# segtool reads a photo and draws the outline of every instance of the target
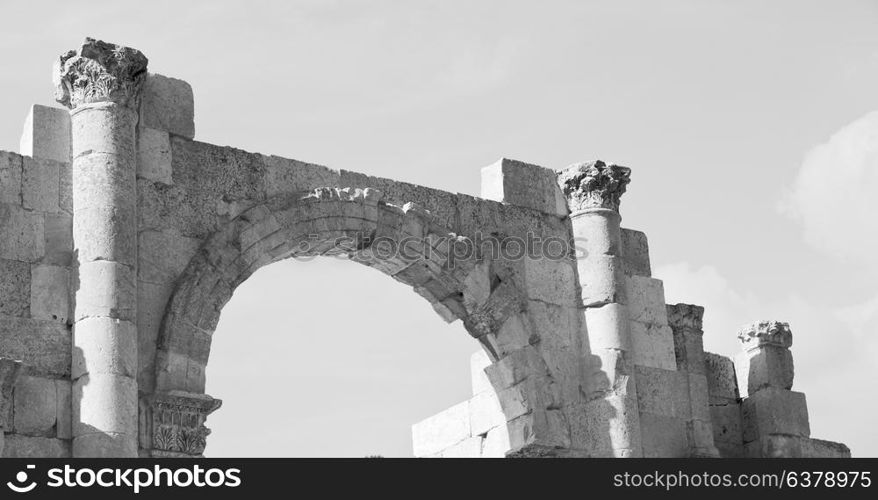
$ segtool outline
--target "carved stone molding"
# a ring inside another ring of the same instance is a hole
[[[58,102],[72,109],[88,103],[111,102],[136,110],[139,103],[140,94],[147,72],[148,59],[138,50],[97,40],[87,38],[80,49],[69,51],[61,56],[54,66],[53,79],[56,86],[55,97]]]
[[[558,183],[567,199],[570,210],[574,213],[589,209],[600,208],[618,211],[621,197],[630,181],[631,170],[626,167],[610,164],[598,160],[593,162],[577,163],[558,173]]]
[[[223,402],[204,394],[197,394],[180,391],[170,391],[151,395],[142,401],[140,429],[141,435],[141,446],[150,449],[152,457],[180,457],[199,456],[203,453],[210,430],[204,424],[208,415],[220,407]]]
[[[759,321],[742,327],[737,336],[741,342],[744,350],[747,351],[765,346],[776,346],[784,348],[789,348],[792,344],[792,334],[788,323],[770,320],[772,321]]]
[[[22,370],[22,362],[6,358],[0,358],[0,433],[8,425],[7,421],[10,410],[12,391]]]

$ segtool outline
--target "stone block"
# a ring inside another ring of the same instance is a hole
[[[55,437],[55,430],[57,414],[57,394],[54,380],[40,377],[21,376],[16,384],[13,397],[14,402],[13,413],[13,429],[16,434],[49,437]]]
[[[509,438],[509,434],[505,424],[491,429],[487,434],[483,442],[482,458],[505,458],[506,454],[510,450]]]
[[[137,436],[137,426],[138,406],[136,381],[130,377],[106,374],[85,375],[74,381],[72,388],[72,399],[81,403],[73,406],[73,421],[72,430],[74,436],[82,436],[96,432],[124,434],[130,436]]]
[[[75,437],[72,442],[72,448],[73,456],[78,457],[119,457],[134,458],[138,457],[138,452],[136,439],[131,439],[129,435],[112,432],[108,433],[102,432],[96,432]]]
[[[161,284],[173,282],[179,277],[202,244],[202,239],[185,237],[173,230],[144,230],[138,234],[138,279],[152,283]]]
[[[761,347],[740,353],[735,358],[735,365],[738,386],[741,393],[741,397],[745,397],[767,387],[788,390],[793,387],[794,369],[792,353],[786,348],[770,345]]]
[[[483,439],[481,436],[473,436],[454,444],[443,450],[439,455],[443,458],[480,458],[481,456]]]
[[[566,200],[556,181],[556,174],[553,170],[514,160],[503,158],[497,162],[481,169],[481,197],[487,199],[529,208],[553,215],[565,216],[569,213]]]
[[[583,324],[584,316],[582,308],[570,305],[559,305],[538,300],[530,300],[527,304],[527,311],[526,316],[534,336],[539,339],[539,344],[542,349],[575,349],[579,344],[583,331]]]
[[[566,260],[554,260],[547,258],[541,258],[533,259],[526,257],[523,259],[526,287],[525,292],[529,298],[563,306],[576,306],[581,302],[576,292],[576,276],[572,261]]]
[[[803,441],[808,441],[808,438],[803,438],[795,436],[777,435],[767,435],[744,445],[744,456],[747,458],[806,458],[803,454],[802,447]]]
[[[641,411],[640,418],[641,432],[643,444],[643,458],[680,458],[689,456],[689,443],[686,420],[674,417]]]
[[[718,442],[714,444],[719,453],[719,458],[746,458],[743,443],[724,443]]]
[[[194,99],[191,86],[185,81],[156,74],[149,74],[144,84],[140,113],[141,126],[162,130],[193,140],[195,134],[194,119]]]
[[[705,373],[707,377],[709,398],[710,404],[724,404],[736,401],[739,397],[734,363],[730,358],[709,352],[705,352]]]
[[[69,327],[59,322],[10,317],[0,315],[0,351],[3,357],[20,360],[28,366],[28,370],[31,375],[42,375],[54,377],[65,377],[70,375],[71,353],[71,337]]]
[[[517,350],[509,352],[506,356],[500,359],[486,368],[485,372],[495,390],[503,388],[511,387],[523,380],[532,374],[533,370],[537,369],[544,364],[537,351],[533,346],[528,345]]]
[[[635,382],[640,365],[635,365],[629,352],[613,349],[593,349],[591,355],[586,356],[583,362],[586,382],[581,390],[588,400],[600,396],[602,392],[611,392],[617,394],[635,394]]]
[[[489,430],[506,423],[506,418],[500,405],[497,395],[492,391],[486,391],[475,396],[469,400],[470,428],[471,434],[475,436],[486,434]]]
[[[275,156],[262,156],[265,164],[264,187],[266,196],[270,198],[275,195],[298,191],[309,191],[319,187],[332,186],[338,186],[360,188],[371,186],[349,186],[340,184],[340,172],[323,166]]]
[[[73,329],[72,379],[76,379],[88,374],[111,374],[132,377],[136,377],[137,363],[137,331],[133,322],[105,317],[90,317],[78,321]]]
[[[570,218],[572,232],[576,249],[577,259],[587,259],[603,255],[622,258],[621,239],[621,230],[619,226],[620,216],[603,212],[579,212]],[[624,275],[624,263],[620,260],[618,268],[620,275]]]
[[[58,214],[46,214],[44,222],[45,240],[45,255],[41,262],[44,264],[51,265],[69,267],[72,261],[73,244],[72,231],[72,217],[64,213]]]
[[[743,439],[747,443],[772,434],[784,434],[794,436],[809,437],[810,429],[805,395],[801,393],[768,387],[743,400],[742,407]]]
[[[569,412],[572,421],[570,425],[573,448],[588,450],[592,456],[605,458],[634,456],[632,454],[639,454],[642,446],[640,429],[639,412],[634,396],[630,394],[609,394],[609,395],[579,404]]]
[[[43,214],[39,212],[27,211],[17,206],[6,204],[0,204],[0,258],[28,262],[35,262],[42,258],[45,252],[44,239],[44,219]]]
[[[0,203],[17,205],[21,205],[22,171],[22,157],[11,152],[0,151]]]
[[[632,346],[626,305],[611,303],[596,307],[588,307],[584,309],[589,345],[592,349],[617,349],[631,352]]]
[[[23,262],[12,260],[0,259],[0,314],[9,316],[26,317],[30,316],[30,287],[31,281],[29,264]]]
[[[22,200],[24,208],[49,213],[58,213],[60,209],[60,176],[61,168],[59,163],[51,160],[46,160],[24,157],[22,173]]]
[[[489,356],[483,349],[479,349],[470,357],[471,381],[473,396],[488,391],[493,393],[494,390],[485,372],[486,368],[492,364]]]
[[[20,141],[20,154],[35,158],[52,160],[64,163],[70,162],[71,152],[71,129],[70,114],[67,109],[50,107],[35,104],[31,108],[25,122],[23,131]]]
[[[630,334],[633,347],[633,357],[635,364],[645,366],[674,371],[678,369],[675,356],[673,334],[670,327],[643,323],[639,321],[630,321]]]
[[[621,228],[621,252],[623,263],[623,269],[626,274],[647,277],[651,277],[651,271],[648,242],[646,234],[644,232],[623,228]]]
[[[715,443],[727,443],[733,445],[739,445],[743,444],[743,426],[742,421],[741,406],[736,403],[721,405],[711,405],[709,408],[713,430],[714,439]]]
[[[847,446],[841,443],[829,441],[810,438],[806,439],[802,437],[800,446],[801,448],[801,456],[804,458],[851,458],[851,451]]]
[[[689,394],[689,377],[686,372],[682,372],[638,365],[635,367],[638,404],[640,411],[644,412],[687,420],[691,418],[691,404]]]
[[[26,436],[14,434],[6,435],[3,451],[3,458],[67,458],[71,457],[71,448],[70,441],[61,439],[40,437]]]
[[[110,106],[103,103],[96,103],[89,106],[81,107],[71,114],[71,153],[74,170],[83,159],[89,157],[103,157],[103,160],[119,165],[124,165],[123,171],[129,174],[134,174],[135,164],[135,141],[130,140],[135,132],[136,120],[133,120],[129,108],[122,106]]]
[[[510,447],[510,452],[527,454],[524,450],[529,447],[533,447],[537,449],[550,449],[559,448],[566,449],[571,446],[571,441],[569,429],[566,418],[561,410],[536,410],[532,412],[511,420],[507,423]]]
[[[600,306],[605,304],[614,303],[627,304],[627,292],[625,284],[625,276],[622,270],[621,258],[614,255],[590,254],[577,260],[577,265],[581,291],[582,304],[586,307]]]
[[[68,268],[64,267],[47,265],[34,265],[31,270],[30,304],[31,316],[36,319],[42,319],[66,323],[71,318],[70,309],[70,281]]]
[[[55,379],[56,393],[56,434],[59,439],[72,439],[72,384],[70,380],[62,379]]]
[[[662,280],[640,276],[626,276],[625,285],[629,309],[629,316],[631,320],[663,326],[668,325],[667,313]]]
[[[426,456],[440,452],[451,446],[471,437],[470,428],[469,402],[465,401],[449,408],[440,413],[426,419],[413,425],[412,430],[413,452],[416,457]]]
[[[136,300],[136,291],[135,278],[131,268],[114,262],[100,261],[81,263],[79,270],[79,287],[76,293],[76,320],[92,316],[102,316],[126,320],[134,320],[134,315]]]
[[[700,306],[696,305],[681,303],[675,304],[667,304],[666,307],[669,326],[676,331],[683,331],[703,333],[703,320],[704,308]]]
[[[166,184],[173,184],[172,171],[171,150],[169,133],[165,130],[159,130],[140,126],[138,138],[137,169],[137,176],[149,180]]]
[[[514,314],[505,319],[505,320],[496,332],[495,337],[498,349],[498,355],[502,356],[528,347],[536,338],[531,331],[528,318],[522,314]]]
[[[97,261],[115,262],[129,266],[134,267],[136,263],[136,240],[133,226],[135,219],[133,205],[115,207],[107,205],[81,208],[77,207],[74,212],[73,225],[73,232],[76,236],[75,247],[78,259],[81,264]]]
[[[529,399],[530,394],[530,387],[525,386],[526,381],[522,381],[515,385],[499,391],[496,396],[503,415],[510,420],[533,411],[535,402]]]
[[[470,237],[481,235],[485,244],[476,244],[482,251],[482,255],[488,257],[495,254],[491,245],[487,244],[491,235],[506,236],[513,236],[526,239],[528,234],[546,240],[550,238],[561,238],[566,241],[569,237],[569,224],[559,217],[516,205],[509,205],[473,197],[457,193],[455,199],[459,223],[453,221],[449,226],[458,229],[454,232]]]

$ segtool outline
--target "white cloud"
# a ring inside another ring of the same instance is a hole
[[[878,456],[878,437],[872,428],[873,415],[878,409],[878,403],[871,397],[878,382],[874,365],[878,352],[878,296],[859,304],[835,308],[812,303],[794,294],[781,301],[768,302],[755,293],[735,290],[719,270],[711,266],[695,268],[686,262],[658,267],[653,274],[664,281],[666,303],[686,302],[705,306],[704,341],[706,350],[729,356],[737,354],[741,350],[735,335],[741,325],[757,319],[774,319],[789,322],[793,333],[793,350],[796,374],[794,390],[806,393],[813,437],[844,442],[851,448],[854,456]]]
[[[780,204],[781,211],[798,221],[803,227],[806,241],[817,248],[838,258],[864,263],[878,272],[878,209],[878,125],[878,111],[869,114],[847,125],[830,137],[826,143],[817,146],[807,153],[793,185],[786,191]]]

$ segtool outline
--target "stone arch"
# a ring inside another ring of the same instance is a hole
[[[170,400],[175,408],[181,408],[180,398],[194,401],[191,411],[198,423],[196,433],[208,431],[202,426],[207,413],[217,408],[220,402],[204,395],[205,375],[212,337],[222,308],[230,299],[235,288],[261,267],[286,258],[345,254],[350,259],[376,269],[409,286],[428,301],[447,322],[461,319],[467,331],[479,341],[493,362],[504,361],[491,381],[499,395],[502,391],[507,396],[500,401],[509,422],[515,420],[521,439],[511,438],[509,443],[530,442],[536,432],[530,409],[551,406],[552,390],[540,393],[536,384],[518,384],[522,379],[539,380],[551,379],[547,365],[534,349],[518,350],[512,346],[526,344],[530,335],[520,328],[527,302],[515,277],[490,260],[482,258],[466,237],[457,235],[418,205],[410,202],[401,207],[382,201],[382,192],[372,189],[326,187],[303,193],[279,195],[249,208],[212,234],[191,260],[176,283],[161,324],[156,352],[155,393],[143,398],[141,444],[158,455],[148,412]],[[198,454],[203,447],[203,435],[201,447],[195,446],[188,454]],[[504,331],[507,338],[498,341],[498,334]],[[521,408],[529,409],[523,416]]]

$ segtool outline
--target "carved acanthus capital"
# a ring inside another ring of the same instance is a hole
[[[791,347],[792,343],[792,333],[788,323],[776,321],[759,321],[742,327],[737,336],[741,342],[744,350],[747,351],[765,346],[775,346],[785,348]]]
[[[630,181],[631,170],[626,167],[610,164],[597,160],[597,161],[574,164],[558,173],[558,183],[567,199],[569,207],[572,213],[594,208],[603,208],[618,211],[621,197]]]
[[[80,49],[70,51],[62,55],[55,65],[53,77],[56,86],[55,97],[58,102],[72,109],[76,108],[84,104],[99,102],[112,102],[137,110],[141,89],[147,73],[148,59],[138,50],[97,40],[87,38]]]
[[[151,448],[152,457],[198,456],[202,454],[206,445],[206,437],[210,434],[210,430],[204,424],[208,415],[220,407],[223,402],[204,394],[197,394],[178,391],[171,391],[155,394],[145,400],[141,412],[141,437],[143,446]]]
[[[8,424],[7,419],[12,401],[12,392],[22,368],[22,362],[6,358],[0,358],[0,433]]]

